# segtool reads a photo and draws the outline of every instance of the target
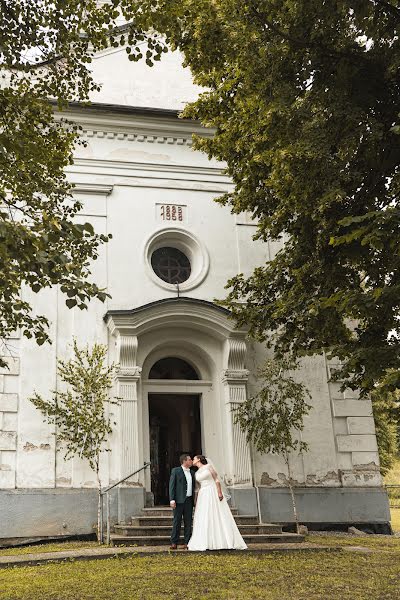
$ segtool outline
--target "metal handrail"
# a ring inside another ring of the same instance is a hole
[[[151,461],[146,461],[143,466],[121,479],[117,482],[100,491],[100,544],[104,543],[103,522],[103,496],[106,495],[106,543],[109,544],[110,542],[110,499],[109,494],[110,490],[111,490],[141,471],[144,470],[151,465]]]
[[[121,479],[117,482],[101,491],[101,495],[105,494],[115,487],[122,483],[134,475],[151,465],[150,461],[144,463],[144,465],[132,473]]]
[[[389,506],[392,508],[400,508],[400,485],[398,484],[384,484],[384,489],[386,490],[388,494]]]

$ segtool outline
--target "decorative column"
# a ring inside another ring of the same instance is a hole
[[[244,360],[246,352],[246,345],[243,339],[228,338],[225,343],[224,354],[225,364],[228,368],[224,369],[222,373],[222,381],[224,388],[225,409],[227,440],[227,466],[226,483],[229,485],[251,485],[252,481],[250,452],[245,435],[235,421],[234,411],[239,404],[246,400],[246,387],[249,371],[244,368]]]
[[[139,430],[138,415],[138,399],[137,388],[141,373],[142,368],[136,365],[136,359],[138,343],[137,336],[131,335],[120,334],[117,339],[118,357],[119,368],[116,374],[117,388],[117,395],[120,399],[120,476],[124,477],[137,470],[140,466]],[[129,480],[130,481],[139,481],[140,473]]]

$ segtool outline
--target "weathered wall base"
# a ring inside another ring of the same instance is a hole
[[[95,532],[97,520],[97,491],[93,489],[35,489],[33,490],[0,490],[0,539],[46,537],[91,534]],[[390,514],[387,494],[383,488],[297,488],[295,492],[300,522],[305,523],[314,529],[330,528],[335,525],[342,526],[348,525],[370,526],[375,532],[390,532]],[[288,488],[271,488],[259,487],[262,522],[294,523],[293,514]],[[117,488],[110,492],[110,502],[111,524],[129,522],[131,516],[139,515],[145,504],[145,491],[142,487]],[[257,514],[256,492],[254,488],[229,488],[232,505],[238,508],[239,514]]]
[[[228,487],[229,494],[231,495],[229,502],[230,505],[238,509],[238,513],[242,515],[257,515],[257,502],[256,491],[254,487],[241,488],[235,487]]]
[[[97,489],[78,489],[40,489],[0,490],[0,539],[35,537],[47,537],[90,534],[95,533],[97,521]],[[138,487],[111,489],[110,496],[110,505],[111,523],[122,522],[128,522],[132,515],[140,514],[144,504],[145,493],[143,488]]]
[[[334,525],[371,525],[375,531],[383,533],[390,531],[390,513],[387,492],[382,488],[320,488],[296,488],[295,493],[298,513],[300,522],[308,524],[312,528],[321,529],[324,524],[327,529]],[[270,488],[261,486],[259,489],[262,520],[266,522],[293,523],[294,519],[290,495],[288,488]]]

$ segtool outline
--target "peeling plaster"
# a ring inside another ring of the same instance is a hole
[[[34,451],[35,450],[50,450],[51,446],[47,443],[42,443],[38,446],[30,442],[26,442],[24,446],[23,445],[23,450],[26,452]]]
[[[329,471],[324,475],[308,474],[304,483],[292,478],[292,485],[300,487],[304,486],[308,487],[315,486],[324,486],[327,484],[336,484],[340,483],[340,475],[335,471]],[[272,487],[277,487],[288,486],[288,479],[286,474],[279,472],[276,479],[270,477],[268,473],[264,472],[261,477],[261,485]]]
[[[127,481],[125,481],[123,487],[125,488],[130,487],[134,487],[134,488],[138,487],[139,488],[143,488],[143,484],[137,481],[131,481],[133,482]],[[109,485],[113,485],[117,483],[118,483],[119,480],[115,479],[111,479],[109,482]]]
[[[23,450],[27,452],[32,451],[37,449],[39,448],[35,445],[29,442],[25,442],[27,443],[23,446]]]
[[[277,473],[277,479],[271,478],[267,472],[263,472],[261,478],[261,485],[264,485],[272,487],[283,487],[281,486],[287,487],[288,483],[287,476],[283,473]],[[297,480],[292,479],[292,485],[296,486],[300,486],[303,484]]]
[[[0,471],[9,471],[13,470],[11,466],[11,465],[4,464],[0,464]]]
[[[335,471],[329,471],[323,476],[319,476],[315,474],[308,474],[306,480],[306,485],[311,486],[315,485],[316,486],[323,485],[329,483],[340,483],[340,479],[339,474]]]
[[[372,471],[359,471],[355,470],[343,471],[342,475],[342,479],[347,480],[354,480],[354,481],[367,483],[368,482],[376,479],[376,475],[380,473],[376,470]]]
[[[71,478],[61,476],[56,478],[56,484],[65,485],[71,485],[72,481]]]
[[[276,485],[277,483],[276,479],[271,478],[267,472],[263,472],[261,476],[261,485],[272,486]]]
[[[285,487],[288,486],[289,481],[286,474],[282,473],[278,473],[278,478],[279,482],[283,484]],[[297,480],[292,478],[291,481],[292,486],[297,487],[295,486],[300,486],[304,485],[303,482],[301,482]]]
[[[354,470],[359,471],[369,471],[380,472],[380,468],[375,462],[371,462],[367,464],[356,464],[353,466]]]

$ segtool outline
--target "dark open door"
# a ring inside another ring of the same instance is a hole
[[[151,473],[151,489],[154,495],[154,505],[164,505],[169,504],[168,486],[171,469],[180,465],[179,456],[186,452],[192,456],[201,452],[200,395],[172,394],[149,394],[150,447]]]

